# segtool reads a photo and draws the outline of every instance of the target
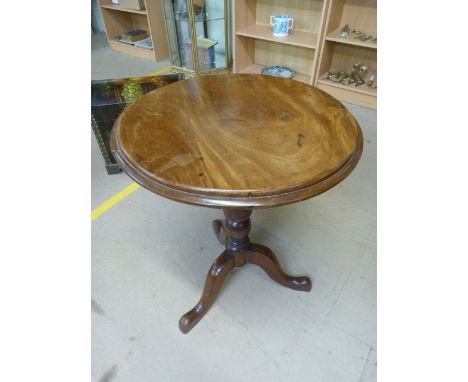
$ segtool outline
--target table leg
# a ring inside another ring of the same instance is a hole
[[[251,244],[248,249],[247,256],[247,262],[261,267],[268,275],[272,279],[282,285],[295,290],[304,291],[310,291],[312,286],[311,281],[308,277],[304,276],[299,277],[295,277],[288,275],[283,271],[279,262],[275,255],[268,247],[257,244]]]
[[[201,299],[195,307],[180,318],[179,327],[183,333],[188,333],[201,319],[212,305],[222,285],[225,278],[234,267],[234,258],[228,251],[224,251],[215,261],[212,265],[208,273]]]
[[[263,245],[250,243],[248,235],[250,230],[250,220],[251,210],[231,210],[224,210],[225,219],[224,224],[219,220],[214,220],[212,225],[216,235],[221,244],[225,245],[226,249],[214,262],[207,276],[204,289],[200,300],[194,308],[181,317],[179,324],[180,330],[184,333],[188,333],[201,319],[213,304],[226,277],[233,268],[243,266],[247,263],[258,265],[275,281],[282,285],[295,290],[304,291],[310,291],[312,286],[309,278],[304,276],[300,277],[288,276],[282,269],[277,258],[269,248]]]

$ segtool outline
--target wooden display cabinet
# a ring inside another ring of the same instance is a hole
[[[128,9],[112,3],[112,0],[98,0],[102,17],[106,30],[109,45],[113,50],[152,60],[160,61],[169,57],[169,52],[165,24],[162,4],[161,0],[144,0],[146,9],[142,10]],[[147,31],[153,42],[153,49],[148,49],[127,44],[119,41],[118,38],[122,33],[133,29],[142,29]]]
[[[294,0],[290,1],[274,0],[233,0],[233,73],[259,73],[264,66],[273,65],[281,65],[288,66],[296,72],[294,79],[317,86],[340,100],[376,109],[377,101],[377,87],[346,85],[327,80],[326,75],[330,69],[341,70],[349,73],[356,62],[364,62],[369,68],[368,75],[374,75],[377,80],[377,43],[341,38],[340,33],[342,27],[346,24],[376,37],[377,29],[377,0]],[[287,37],[274,37],[268,16],[279,13],[287,14],[294,18],[294,27]]]
[[[346,24],[363,32],[376,36],[377,32],[377,0],[329,0],[325,26],[324,40],[320,47],[318,66],[316,73],[316,86],[343,101],[348,102],[375,109],[377,105],[377,88],[363,85],[357,87],[353,85],[346,85],[326,79],[327,71],[331,69],[350,72],[354,63],[363,62],[369,67],[368,75],[374,75],[377,83],[377,43],[357,40],[353,38],[347,39],[339,37],[341,28]]]
[[[315,77],[316,53],[320,39],[320,35],[324,19],[326,0],[294,0],[290,1],[274,0],[233,0],[233,31],[234,39],[233,48],[234,52],[233,73],[259,73],[263,67],[271,65],[281,65],[288,66],[296,72],[295,79],[305,83],[312,84]],[[270,15],[284,13],[294,18],[294,27],[286,37],[274,37],[269,22]]]

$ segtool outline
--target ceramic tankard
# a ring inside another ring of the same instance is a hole
[[[270,23],[273,27],[273,35],[279,37],[287,36],[289,31],[293,26],[294,20],[293,18],[286,14],[277,14],[275,15],[271,15],[270,18]]]

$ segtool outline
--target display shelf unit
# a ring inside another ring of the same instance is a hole
[[[271,65],[281,65],[288,66],[296,72],[294,79],[305,83],[312,84],[315,77],[316,59],[324,21],[327,0],[293,0],[289,1],[275,0],[233,0],[233,73],[259,73],[263,67]],[[294,18],[294,27],[286,37],[275,37],[272,33],[272,28],[269,24],[270,14],[287,14]]]
[[[354,63],[363,62],[369,67],[368,75],[374,75],[377,80],[377,44],[369,41],[360,41],[353,38],[346,39],[339,37],[341,28],[346,24],[363,32],[376,36],[377,30],[377,0],[329,0],[322,36],[323,40],[319,44],[319,50],[315,82],[317,87],[344,101],[375,109],[377,105],[377,89],[364,85],[358,86],[341,84],[326,79],[326,73],[331,69],[350,72]]]
[[[161,0],[145,0],[145,10],[137,10],[120,7],[119,5],[113,4],[111,0],[98,0],[102,17],[106,30],[109,45],[113,50],[152,60],[159,61],[169,57],[169,52],[163,10]],[[120,42],[118,38],[123,32],[128,31],[134,29],[145,29],[152,38],[153,45],[153,49],[147,49]]]

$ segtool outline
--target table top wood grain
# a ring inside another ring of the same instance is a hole
[[[112,131],[111,144],[114,155],[124,171],[137,182],[152,191],[174,200],[197,205],[224,208],[252,208],[271,207],[304,200],[324,192],[342,180],[354,169],[362,153],[363,142],[361,130],[355,119],[340,102],[321,90],[294,80],[247,74],[228,74],[192,78],[169,85],[144,95],[121,114]]]

